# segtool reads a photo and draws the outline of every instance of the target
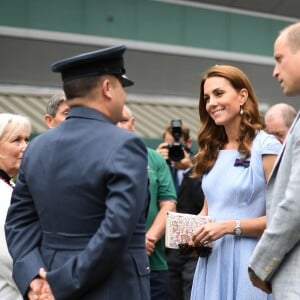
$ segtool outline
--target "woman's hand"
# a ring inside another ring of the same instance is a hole
[[[193,234],[192,238],[193,246],[195,247],[204,246],[222,237],[227,234],[232,233],[235,224],[234,220],[227,220],[225,221],[221,221],[217,222],[207,223],[202,226]]]

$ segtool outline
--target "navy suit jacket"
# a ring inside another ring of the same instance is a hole
[[[32,141],[25,152],[5,225],[8,247],[14,261],[13,276],[24,297],[33,278],[37,276],[41,266],[48,271],[47,277],[56,300],[65,299],[120,299],[133,300],[150,299],[149,268],[145,247],[145,214],[148,196],[147,187],[147,153],[145,145],[139,137],[112,124],[110,120],[98,111],[82,106],[72,107],[66,120],[55,128],[49,130]]]

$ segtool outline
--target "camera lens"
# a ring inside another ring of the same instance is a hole
[[[177,162],[183,159],[184,157],[184,153],[182,149],[182,144],[180,143],[173,143],[169,148],[169,156],[170,160]]]
[[[175,140],[175,142],[178,142],[182,135],[182,121],[179,119],[175,119],[171,120],[171,122],[172,134]]]

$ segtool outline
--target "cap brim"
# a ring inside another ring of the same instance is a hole
[[[124,74],[123,73],[120,77],[121,82],[123,87],[128,87],[134,85],[134,82],[127,78],[128,77]]]

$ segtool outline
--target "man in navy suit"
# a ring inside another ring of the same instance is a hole
[[[118,46],[83,54],[63,60],[52,65],[52,71],[61,73],[64,90],[70,110],[65,121],[34,139],[29,146],[24,156],[5,225],[8,247],[14,262],[13,277],[25,299],[64,299],[107,300],[122,299],[131,300],[150,299],[149,268],[145,245],[145,221],[148,198],[147,163],[147,150],[141,139],[134,134],[118,128],[115,124],[122,119],[122,111],[125,101],[124,87],[134,84],[126,77],[123,61],[124,46]]]

